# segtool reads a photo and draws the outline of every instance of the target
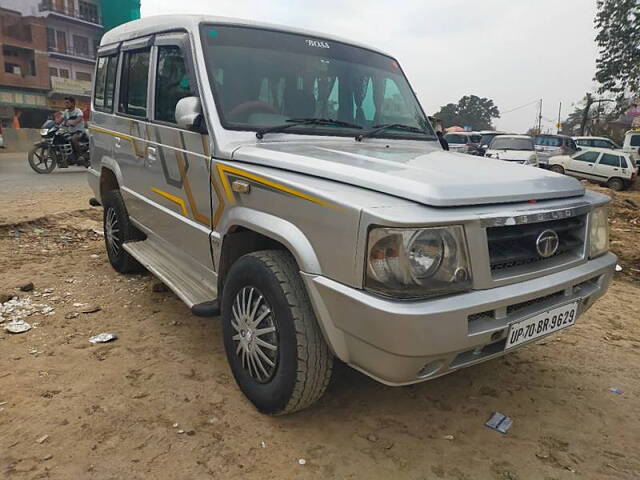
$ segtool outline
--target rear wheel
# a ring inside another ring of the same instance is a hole
[[[234,263],[228,275],[223,291],[222,310],[223,332],[226,354],[235,378],[241,390],[260,412],[273,415],[291,413],[309,406],[322,396],[330,379],[333,363],[333,358],[324,340],[299,273],[295,260],[285,251],[263,251],[245,255]]]
[[[122,198],[118,190],[112,190],[107,192],[102,196],[103,206],[103,220],[105,244],[109,261],[113,268],[120,273],[135,273],[144,270],[143,266],[123,248],[123,244],[128,241],[142,240],[141,235],[131,224]]]
[[[624,189],[625,185],[623,180],[615,177],[608,180],[606,186],[607,184],[607,187],[615,191],[620,191]]]
[[[563,174],[565,173],[565,171],[563,167],[559,165],[552,165],[550,168],[550,170],[556,173]]]
[[[30,166],[36,173],[43,174],[51,173],[56,168],[56,160],[54,154],[48,147],[42,146],[37,146],[28,153],[28,161]]]

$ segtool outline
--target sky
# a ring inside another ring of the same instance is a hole
[[[596,86],[593,80],[597,51],[593,21],[595,13],[595,0],[460,0],[451,2],[426,0],[331,0],[295,2],[290,0],[141,0],[142,16],[162,14],[195,13],[248,19],[335,35],[373,46],[394,56],[400,63],[426,112],[433,115],[443,105],[457,102],[462,96],[471,94],[492,99],[504,115],[493,123],[499,129],[522,134],[533,125],[537,112],[537,100],[543,99],[543,129],[555,129],[560,101],[564,118],[583,97]]]

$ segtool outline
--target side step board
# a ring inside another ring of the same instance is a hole
[[[217,295],[216,279],[215,274],[209,275],[199,275],[186,264],[168,253],[165,249],[156,243],[148,239],[144,241],[124,243],[123,248],[175,293],[192,311],[197,316],[215,316],[219,314]]]

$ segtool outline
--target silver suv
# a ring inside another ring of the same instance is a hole
[[[326,391],[335,357],[387,385],[405,385],[431,379],[498,356],[573,324],[608,288],[616,258],[608,252],[607,197],[586,191],[578,180],[550,172],[443,151],[399,64],[394,58],[368,46],[310,32],[206,16],[150,17],[115,28],[104,35],[99,49],[92,107],[90,185],[103,208],[106,251],[113,268],[125,274],[147,268],[175,292],[195,315],[220,316],[227,357],[238,385],[260,411],[270,414],[288,413],[309,406]]]

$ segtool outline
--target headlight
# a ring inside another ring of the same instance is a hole
[[[471,274],[462,226],[419,229],[387,228],[374,228],[369,232],[365,285],[367,289],[389,296],[404,298],[428,297],[470,289],[471,283]]]
[[[49,129],[44,128],[40,130],[40,135],[42,136],[46,136],[48,133]]]
[[[593,210],[590,215],[589,249],[589,257],[594,258],[603,254],[609,250],[609,229],[607,213],[607,209],[606,205]]]

